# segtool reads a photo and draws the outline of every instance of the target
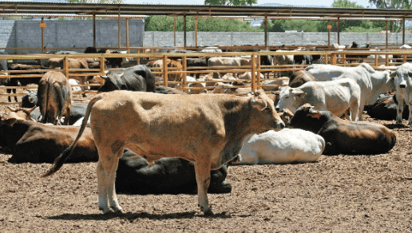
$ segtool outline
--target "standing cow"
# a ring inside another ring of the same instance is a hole
[[[42,77],[39,83],[38,88],[37,94],[38,100],[38,105],[40,108],[42,118],[40,122],[45,123],[59,124],[62,116],[64,116],[64,124],[68,125],[69,123],[71,107],[72,92],[71,87],[66,77],[63,73],[56,71],[49,71]]]
[[[151,71],[146,66],[140,65],[130,67],[123,69],[119,71],[109,71],[105,76],[101,76],[101,78],[105,79],[105,83],[99,88],[98,92],[106,92],[116,90],[123,90],[140,91],[155,92],[155,78]]]
[[[402,117],[404,109],[404,101],[409,107],[409,116],[408,120],[410,125],[412,126],[412,79],[411,81],[412,73],[412,63],[405,63],[398,67],[396,71],[390,75],[395,78],[396,92],[397,110],[396,123],[400,125],[402,124]]]
[[[365,106],[374,104],[380,95],[388,92],[395,91],[395,87],[394,80],[390,75],[389,71],[375,71],[368,63],[362,63],[355,67],[344,67],[332,65],[323,65],[319,64],[315,65],[311,65],[305,68],[305,70],[311,73],[315,76],[318,81],[326,81],[339,78],[350,78],[356,81],[361,89],[361,97],[359,113],[358,119],[362,121],[363,117],[362,115]]]
[[[280,93],[278,106],[280,110],[287,109],[294,112],[301,106],[306,103],[314,105],[316,109],[323,110],[328,110],[337,116],[341,116],[346,113],[349,108],[350,112],[350,118],[354,121],[358,120],[358,115],[361,91],[359,85],[354,80],[347,78],[337,79],[337,80],[321,82],[322,81],[310,81],[297,88],[286,87],[282,89]]]
[[[198,189],[198,200],[202,211],[207,215],[213,214],[208,202],[207,191],[210,181],[210,170],[215,170],[236,158],[245,139],[251,134],[262,133],[270,129],[279,130],[285,125],[276,112],[273,101],[262,90],[258,90],[254,96],[246,97],[229,96],[224,94],[206,95],[197,95],[195,99],[192,95],[162,95],[143,92],[115,91],[98,95],[89,102],[85,117],[79,132],[79,137],[86,126],[86,119],[91,115],[91,127],[99,155],[99,159],[97,171],[99,196],[99,207],[105,213],[123,210],[118,203],[114,185],[118,161],[122,155],[125,147],[142,156],[150,163],[163,157],[177,157],[194,162],[196,178]],[[76,140],[65,152],[61,154],[52,167],[44,176],[48,176],[56,172],[63,164],[77,143]]]

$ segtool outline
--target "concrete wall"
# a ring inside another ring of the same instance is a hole
[[[86,47],[93,46],[93,20],[44,20],[47,25],[45,29],[45,44],[46,48],[57,47],[71,47],[71,50],[83,51],[83,49],[74,49],[77,47]],[[40,20],[26,20],[22,21],[6,20],[0,20],[0,48],[31,47],[41,47],[41,29],[39,26]],[[96,20],[96,47],[105,47],[118,46],[118,20]],[[141,47],[143,44],[144,24],[143,20],[133,19],[129,19],[129,46]],[[126,46],[126,21],[121,19],[121,42],[122,46]],[[6,50],[10,54],[15,54],[38,53],[42,50]]]
[[[198,46],[210,46],[219,45],[223,46],[236,45],[264,45],[264,33],[262,32],[257,33],[247,32],[198,32]],[[287,33],[279,32],[270,32],[268,36],[268,45],[327,45],[328,41],[328,33],[308,32]],[[364,45],[368,42],[376,44],[386,44],[386,33],[340,33],[340,40],[341,44],[350,44],[355,40],[360,46]],[[144,33],[143,47],[144,46],[174,47],[174,32],[158,32],[148,31]],[[402,33],[389,33],[389,44],[402,44]],[[187,32],[187,46],[195,46],[195,32]],[[183,39],[184,37],[183,32],[176,32],[176,46],[183,46]],[[412,33],[407,33],[405,36],[405,43],[412,43]],[[331,33],[331,43],[337,42],[337,33]]]
[[[45,20],[47,26],[45,29],[45,44],[46,48],[57,47],[68,47],[72,48],[93,46],[93,33],[92,20],[69,20],[65,21],[57,20]],[[41,47],[41,30],[39,26],[40,20],[0,20],[0,48],[31,47]],[[264,33],[234,32],[198,32],[198,46],[210,46],[219,45],[223,46],[238,45],[264,45]],[[174,47],[174,32],[144,32],[144,24],[143,20],[135,19],[129,19],[129,43],[131,47],[138,46]],[[328,38],[327,33],[301,32],[292,33],[274,32],[270,32],[268,38],[268,45],[327,45]],[[97,47],[109,47],[118,45],[118,20],[96,20],[96,37]],[[340,38],[341,44],[350,44],[355,41],[362,46],[368,42],[373,43],[382,44],[386,43],[386,33],[341,33]],[[402,44],[402,33],[390,33],[389,38],[389,44]],[[8,53],[13,54],[40,53],[42,50],[7,50]],[[187,32],[187,46],[195,46],[195,32]],[[126,37],[125,20],[121,20],[122,33],[121,31],[122,46],[126,46]],[[176,46],[183,46],[183,32],[176,32]],[[406,33],[406,43],[412,43],[412,33]],[[337,42],[337,33],[331,33],[331,43]],[[77,49],[77,51],[82,51],[82,49]]]

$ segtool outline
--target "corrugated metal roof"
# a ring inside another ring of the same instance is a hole
[[[106,4],[84,3],[86,4],[72,3],[28,2],[18,2],[8,1],[6,2],[0,2],[0,15],[15,14],[25,14],[44,15],[48,14],[90,16],[94,14],[97,16],[114,15],[121,15],[140,16],[144,15],[195,16],[221,16],[254,17],[265,17],[263,16],[284,18],[291,17],[297,18],[301,17],[306,18],[311,17],[327,19],[345,19],[356,18],[367,19],[371,18],[378,19],[412,19],[412,10],[397,10],[367,9],[331,8],[319,8],[279,7],[257,6],[221,6],[199,5],[174,5],[152,4]]]

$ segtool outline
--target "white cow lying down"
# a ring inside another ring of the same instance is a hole
[[[271,130],[261,134],[255,134],[246,139],[240,152],[240,162],[233,162],[233,164],[245,165],[264,164],[277,164],[286,163],[309,162],[315,162],[321,155],[325,148],[325,140],[320,136],[311,132],[299,129],[290,129],[286,128],[278,132]]]

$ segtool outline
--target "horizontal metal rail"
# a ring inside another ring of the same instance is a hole
[[[290,72],[304,69],[308,64],[298,65],[299,64],[270,65],[260,65],[260,57],[266,55],[278,56],[297,55],[320,55],[323,59],[322,63],[343,66],[354,66],[363,61],[368,63],[375,69],[381,69],[380,65],[390,66],[397,65],[412,60],[412,50],[398,50],[372,51],[354,51],[350,50],[342,51],[288,51],[276,52],[272,51],[262,52],[236,52],[214,53],[141,53],[117,54],[41,54],[19,55],[0,55],[0,59],[12,60],[17,63],[19,60],[38,59],[63,58],[63,69],[46,69],[16,70],[0,71],[0,81],[7,78],[34,78],[42,77],[45,72],[52,70],[63,72],[68,77],[76,77],[105,75],[109,70],[121,70],[119,69],[108,69],[102,65],[98,68],[90,69],[69,68],[68,58],[97,58],[103,61],[109,58],[131,58],[136,65],[141,63],[141,59],[148,60],[153,60],[162,59],[163,63],[162,67],[151,68],[154,74],[165,77],[161,83],[165,86],[173,85],[178,89],[185,91],[192,90],[210,90],[215,86],[195,87],[189,85],[202,83],[233,82],[233,80],[223,80],[221,79],[197,81],[187,81],[186,76],[190,74],[231,73],[251,72],[251,80],[238,80],[249,82],[251,86],[236,86],[236,88],[250,88],[252,92],[259,88],[266,87],[277,87],[281,86],[280,84],[268,85],[261,82],[268,80],[284,80],[280,73],[283,72]],[[187,67],[185,61],[191,57],[240,57],[251,58],[251,64],[242,66],[227,66]],[[183,67],[166,67],[167,61],[171,58],[178,58],[182,59]],[[31,85],[27,86],[0,87],[0,90],[9,89],[32,89],[37,87]],[[269,72],[275,73],[277,77],[262,79],[259,74]],[[352,55],[374,55],[376,58],[367,58],[349,57]],[[21,96],[25,94],[17,93],[19,94],[0,94],[0,97],[9,96]],[[78,93],[97,93],[96,91],[86,90]],[[99,86],[99,84],[94,84],[88,85],[80,84],[81,87],[92,86]],[[168,80],[172,76],[178,76],[177,80]],[[400,58],[392,58],[394,55],[401,56]],[[384,56],[380,59],[378,56]]]

